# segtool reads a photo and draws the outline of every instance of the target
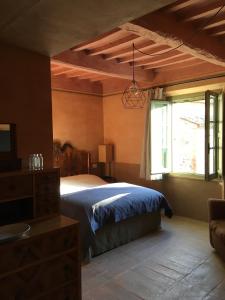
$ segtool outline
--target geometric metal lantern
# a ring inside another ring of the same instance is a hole
[[[125,108],[143,108],[145,104],[146,100],[146,98],[145,94],[142,89],[137,85],[139,84],[135,81],[134,74],[134,43],[133,46],[133,59],[132,63],[133,69],[133,78],[131,83],[125,90],[122,97],[122,102]]]
[[[122,97],[122,102],[125,108],[143,108],[145,104],[146,100],[146,97],[144,93],[141,88],[139,88],[137,83],[136,81],[132,81],[131,85],[125,89],[125,90]]]

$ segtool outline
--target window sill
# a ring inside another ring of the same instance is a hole
[[[206,181],[204,175],[191,174],[183,173],[168,173],[165,175],[165,179],[168,178],[172,178],[187,179],[203,181]],[[217,178],[213,179],[208,182],[223,182],[223,179]]]

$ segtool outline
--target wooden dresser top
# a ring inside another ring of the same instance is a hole
[[[24,175],[31,174],[31,175],[34,174],[49,172],[53,171],[58,170],[59,173],[59,168],[45,168],[47,169],[39,170],[32,171],[28,169],[24,169],[17,171],[4,172],[0,172],[0,178],[12,176]]]

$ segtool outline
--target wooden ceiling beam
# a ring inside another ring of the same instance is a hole
[[[54,69],[53,70],[51,66],[51,70],[52,75],[57,76],[65,75],[66,77],[70,78],[70,77],[74,77],[74,75],[78,76],[78,74],[84,75],[82,74],[86,74],[88,73],[80,70],[78,70],[74,67],[64,66],[61,65],[63,64],[59,64],[56,62],[54,63],[55,67],[56,68],[57,66],[57,69]],[[51,65],[53,64],[52,59],[51,61]],[[71,76],[70,75],[71,73]]]
[[[160,72],[169,71],[176,71],[185,68],[187,68],[203,64],[205,64],[205,62],[201,60],[194,58],[191,60],[179,62],[177,64],[173,65],[162,66],[158,68],[155,69]]]
[[[51,64],[51,71],[62,70],[63,68],[63,67],[57,64],[57,66],[55,63],[53,67]]]
[[[221,31],[214,35],[215,36],[222,39],[224,37],[221,37],[225,35],[225,30],[224,30],[222,31]]]
[[[171,54],[163,57],[159,56],[156,58],[144,61],[140,61],[139,63],[135,63],[135,66],[138,67],[144,67],[145,65],[156,64],[160,64],[162,62],[166,62],[177,61],[179,59],[181,60],[183,58],[193,58],[193,56],[189,55],[179,52],[179,53],[172,55]]]
[[[188,23],[182,23],[172,17],[172,16],[162,12],[155,12],[135,20],[131,23],[126,23],[120,27],[125,30],[147,37],[151,40],[169,45],[172,49],[173,48],[179,47],[179,50],[187,54],[190,54],[196,57],[217,65],[225,66],[225,55],[224,46],[219,40],[212,36],[209,36],[203,31],[196,32],[196,30]],[[194,31],[195,32],[195,36],[193,36]]]
[[[102,84],[99,82],[91,82],[88,80],[80,80],[77,78],[67,78],[53,77],[51,81],[51,83],[52,89],[61,90],[71,91],[85,93],[96,94],[100,96],[102,95]]]
[[[106,43],[113,39],[115,39],[121,36],[122,30],[118,28],[116,28],[108,32],[107,32],[98,36],[98,37],[88,42],[87,41],[80,44],[76,46],[71,48],[70,50],[75,51],[79,51],[87,49],[90,49],[99,46],[99,42],[101,44]]]
[[[208,29],[212,28],[225,24],[225,15],[224,11],[223,13],[221,12],[220,14],[215,17],[217,18],[213,18],[209,23],[210,24],[208,24],[203,27],[204,29]],[[194,25],[196,28],[201,28],[202,20],[201,21],[195,22]]]
[[[53,70],[59,68],[59,66],[58,65],[51,62],[50,65],[51,70]]]
[[[56,69],[51,69],[51,72],[55,75],[53,76],[57,76],[64,73],[66,69],[66,67],[61,65],[62,66],[60,66]]]
[[[190,21],[197,20],[197,19],[209,17],[209,18],[214,16],[220,8],[221,7],[224,5],[224,0],[216,0],[218,1],[214,1],[206,2],[207,3],[203,6],[204,5],[198,6],[194,5],[182,10],[181,14],[181,18],[186,21]]]
[[[202,64],[197,64],[183,68],[179,69],[179,72],[174,71],[174,69],[170,70],[163,70],[163,68],[158,71],[156,68],[156,75],[153,81],[148,83],[142,84],[142,87],[145,88],[160,86],[166,86],[170,84],[178,84],[182,83],[183,86],[185,82],[193,81],[194,78],[203,79],[208,78],[212,76],[218,75],[225,74],[225,68],[205,62],[200,63]],[[103,89],[103,95],[107,95],[122,92],[124,91],[128,84],[128,82],[124,80],[109,79],[101,82]],[[223,77],[221,81],[220,78],[216,78],[216,82],[220,81],[220,82],[225,81]],[[187,83],[188,87],[191,83]],[[203,86],[202,82],[199,83]]]
[[[116,58],[120,58],[130,54],[132,54],[132,46],[130,46],[122,50],[114,51],[110,54],[108,54],[104,55],[104,59],[107,60],[115,59]],[[150,41],[145,41],[139,44],[138,42],[135,42],[136,47],[141,50],[144,51],[146,51],[158,46],[158,45],[155,44],[155,42],[148,40]],[[141,36],[140,39],[141,37],[143,41],[143,39]]]
[[[82,70],[87,71],[98,74],[126,79],[132,79],[132,70],[131,66],[127,65],[121,65],[117,63],[109,61],[104,61],[100,56],[90,57],[82,52],[74,52],[69,50],[62,53],[54,57],[52,61],[59,64],[63,66],[72,67]],[[154,73],[150,71],[146,71],[139,69],[135,70],[136,81],[151,81],[154,77]]]
[[[217,27],[214,27],[206,30],[207,34],[211,35],[218,36],[222,34],[224,34],[225,28],[225,24],[223,24]]]
[[[179,63],[184,62],[191,61],[195,59],[194,57],[187,56],[183,56],[185,57],[182,57],[175,59],[168,60],[165,62],[158,63],[154,64],[149,64],[145,66],[143,66],[143,69],[147,70],[150,69],[154,69],[159,68],[165,66],[175,65]]]
[[[189,6],[194,5],[198,3],[204,1],[202,0],[182,0],[178,1],[166,7],[166,10],[169,11],[174,12],[185,8]]]
[[[95,82],[100,81],[107,80],[110,78],[108,77],[104,76],[106,77],[101,77],[91,78],[90,80],[91,82]]]
[[[77,78],[83,76],[84,76],[88,73],[86,72],[84,72],[80,70],[75,70],[74,73],[70,74],[66,74],[66,77],[69,78]]]
[[[63,75],[65,74],[66,76],[67,74],[72,72],[73,74],[74,70],[70,68],[68,69],[64,70],[66,69],[60,71],[54,72],[55,77],[56,76]]]
[[[108,43],[107,44],[100,47],[98,47],[92,50],[89,50],[87,54],[91,56],[96,55],[102,54],[102,53],[120,49],[125,47],[128,45],[130,45],[131,46],[134,41],[138,38],[140,39],[139,35],[131,34],[127,36],[112,42]]]
[[[135,62],[139,61],[148,60],[157,60],[158,58],[162,58],[162,59],[169,56],[175,55],[179,53],[180,54],[181,52],[175,50],[171,50],[167,45],[159,45],[155,44],[155,46],[151,51],[145,52],[147,53],[146,55],[138,52],[139,51],[135,51]],[[123,63],[132,62],[133,59],[132,54],[130,56],[123,59],[119,59],[119,63]],[[169,51],[170,50],[172,51]],[[170,52],[167,52],[168,51]]]
[[[78,75],[74,78],[76,78],[80,80],[90,80],[90,77],[86,75],[81,76],[83,75]]]
[[[102,77],[98,74],[90,73],[87,73],[83,74],[76,76],[80,79],[87,79],[91,80],[93,78],[94,79],[95,78]]]
[[[179,83],[185,81],[193,80],[194,78],[203,79],[212,76],[220,75],[225,73],[225,68],[205,62],[204,61],[201,65],[197,64],[186,68],[180,69],[179,68],[179,72],[175,72],[174,70],[170,70],[162,72],[163,71],[156,72],[156,76],[154,80],[151,84],[155,86],[166,84],[164,85]]]

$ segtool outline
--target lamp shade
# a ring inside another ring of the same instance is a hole
[[[99,157],[98,161],[101,162],[107,163],[113,161],[113,145],[111,144],[103,144],[98,146],[98,153]]]

